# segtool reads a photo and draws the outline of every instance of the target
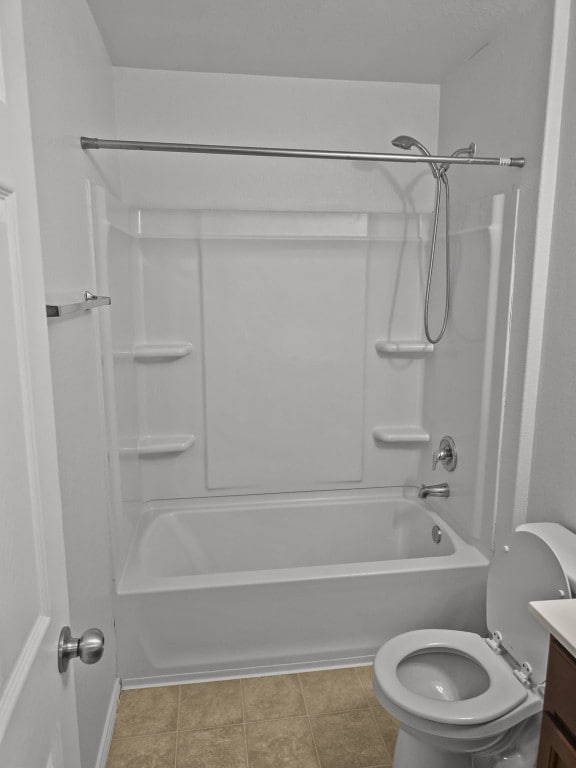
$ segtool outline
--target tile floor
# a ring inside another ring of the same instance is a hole
[[[397,723],[378,703],[371,687],[371,666],[334,670],[122,691],[107,768],[389,768],[397,731]]]

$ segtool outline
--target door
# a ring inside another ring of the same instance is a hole
[[[72,667],[62,676],[57,668],[57,644],[61,627],[69,623],[61,511],[38,220],[30,128],[20,0],[0,0],[0,544],[0,767],[5,768],[76,768],[79,764],[78,735]]]

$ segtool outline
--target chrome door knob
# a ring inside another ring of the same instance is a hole
[[[92,628],[85,631],[80,638],[76,638],[72,637],[70,626],[64,626],[61,631],[58,644],[58,668],[61,673],[66,672],[70,660],[77,657],[85,664],[92,664],[96,663],[101,659],[104,652],[104,635],[98,628]]]

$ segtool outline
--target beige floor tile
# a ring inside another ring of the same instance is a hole
[[[252,721],[295,716],[306,715],[306,711],[300,685],[298,674],[288,675],[272,676],[251,678],[242,680],[245,720]]]
[[[390,757],[379,733],[370,710],[316,716],[311,718],[312,726],[322,768],[367,768],[375,766],[387,766],[391,765]]]
[[[201,729],[238,724],[243,722],[240,680],[228,680],[205,683],[196,683],[181,686],[180,708],[178,726],[179,730]]]
[[[167,734],[159,734],[121,738],[112,741],[110,752],[106,768],[173,768],[175,756],[176,732]]]
[[[309,722],[307,717],[290,718],[248,723],[246,727],[246,733],[249,763],[250,768],[319,768]]]
[[[243,725],[203,730],[178,732],[176,768],[247,768],[244,732]]]
[[[310,715],[361,709],[369,706],[361,683],[355,668],[346,668],[300,674],[305,701]]]
[[[371,709],[383,739],[391,756],[393,756],[395,747],[398,730],[398,723],[385,709],[380,706]]]
[[[369,703],[370,707],[381,706],[378,701],[374,693],[372,681],[373,669],[373,665],[356,667],[356,669],[360,679]]]
[[[175,731],[177,726],[178,700],[178,686],[168,686],[122,691],[120,698],[114,734],[114,738]]]

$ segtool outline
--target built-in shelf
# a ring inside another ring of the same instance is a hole
[[[153,344],[141,344],[137,345],[132,349],[118,349],[114,350],[114,358],[123,359],[127,358],[135,360],[139,362],[151,362],[155,361],[162,362],[166,362],[184,357],[190,354],[193,349],[193,344],[189,342],[179,342],[177,343]]]
[[[125,454],[137,454],[141,456],[151,456],[164,454],[181,453],[189,449],[195,443],[196,439],[195,435],[188,434],[186,435],[150,435],[142,437],[138,440],[137,444],[133,446],[124,446],[120,448],[120,453]]]
[[[157,360],[171,360],[181,358],[189,355],[192,351],[193,347],[192,343],[186,342],[181,343],[161,344],[147,344],[137,345],[134,350],[134,359],[141,362]]]
[[[374,440],[379,443],[427,443],[430,439],[430,435],[423,428],[416,426],[383,426],[374,428],[373,433]]]
[[[433,351],[433,344],[420,341],[389,341],[382,339],[377,339],[375,343],[375,348],[378,354],[425,354]]]

